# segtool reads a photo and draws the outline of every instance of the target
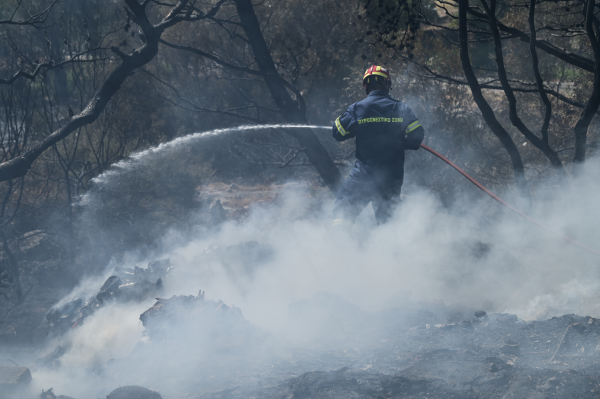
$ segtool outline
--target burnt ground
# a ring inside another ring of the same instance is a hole
[[[315,370],[288,379],[272,387],[248,389],[242,385],[228,390],[196,396],[204,399],[249,398],[486,398],[600,398],[600,321],[589,317],[567,315],[544,321],[525,322],[510,314],[493,314],[457,323],[435,326],[428,323],[413,326],[407,330],[397,325],[398,329],[374,325],[360,331],[348,324],[338,331],[338,336],[317,344],[323,350],[318,358],[307,349],[296,353],[288,360],[301,368],[311,368]],[[427,314],[421,311],[407,313],[400,311],[389,313],[386,318],[393,324],[394,318],[404,324],[410,319],[417,321]],[[355,348],[335,343],[356,341]],[[347,364],[338,370],[318,371],[332,368],[336,364]],[[360,343],[364,340],[368,341],[367,346]]]
[[[305,340],[284,343],[247,321],[241,310],[219,302],[204,300],[204,295],[161,299],[142,316],[146,339],[130,354],[109,361],[101,370],[107,377],[105,395],[120,385],[110,380],[111,375],[130,374],[132,382],[159,391],[164,399],[289,398],[578,398],[600,398],[600,320],[588,316],[566,315],[541,321],[523,321],[512,315],[446,307],[442,304],[421,303],[384,311],[367,311],[335,295],[321,293],[291,305],[290,311],[299,325],[310,326]],[[47,367],[31,363],[33,379]],[[85,398],[57,390],[57,394],[69,394],[76,399]],[[50,367],[60,368],[60,359]]]
[[[132,355],[114,363],[115,370],[131,370],[132,364],[149,364],[160,353],[161,384],[149,378],[142,383],[161,392],[164,398],[209,399],[244,398],[270,399],[291,398],[600,398],[600,320],[589,317],[567,315],[543,321],[524,322],[513,315],[496,313],[488,315],[483,312],[459,311],[437,304],[414,304],[410,307],[379,312],[368,312],[334,295],[322,293],[310,300],[304,300],[290,307],[299,322],[316,327],[304,342],[283,345],[245,320],[239,310],[219,302],[205,301],[199,297],[174,297],[168,300],[161,299],[148,311],[156,314],[143,317],[149,340]],[[211,353],[205,352],[190,360],[186,353],[195,352],[192,346],[172,343],[200,341],[211,336]],[[162,318],[179,332],[169,339],[164,330],[147,323]],[[177,302],[197,303],[183,311],[174,309]],[[185,333],[181,333],[182,319],[187,319]]]

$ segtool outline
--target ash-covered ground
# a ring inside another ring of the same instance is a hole
[[[142,337],[131,352],[96,364],[93,369],[76,370],[68,358],[76,349],[66,346],[37,361],[32,369],[34,380],[39,377],[57,393],[71,393],[75,398],[92,397],[91,391],[108,393],[122,384],[135,384],[159,391],[163,398],[516,398],[598,398],[600,387],[600,320],[589,317],[567,315],[543,321],[524,322],[514,315],[445,307],[441,304],[415,304],[378,311],[366,311],[336,295],[321,292],[308,299],[292,304],[289,311],[299,326],[312,326],[294,342],[284,341],[247,321],[239,309],[220,302],[206,299],[201,294],[158,299],[140,318],[144,326]]]
[[[443,206],[428,190],[408,190],[401,209],[390,223],[376,227],[370,207],[365,210],[350,231],[331,227],[331,199],[300,184],[250,190],[255,201],[249,201],[245,186],[233,186],[220,190],[214,185],[203,192],[222,201],[197,220],[219,221],[210,228],[166,231],[162,245],[150,256],[132,249],[126,256],[115,258],[101,275],[93,273],[68,292],[43,290],[43,277],[34,278],[36,270],[52,270],[40,259],[31,273],[32,298],[20,317],[6,317],[15,332],[26,327],[36,331],[34,342],[2,346],[1,366],[9,368],[17,389],[4,380],[0,396],[8,398],[88,398],[152,397],[173,398],[493,398],[600,397],[600,286],[599,259],[498,209],[485,200],[463,200],[452,209]],[[591,247],[597,240],[598,213],[590,213],[600,179],[591,179],[573,195],[563,195],[542,203],[529,214]],[[599,168],[591,169],[587,177],[595,177]],[[17,365],[32,372],[18,374]],[[11,329],[1,335],[8,342]],[[270,199],[260,201],[262,191]]]

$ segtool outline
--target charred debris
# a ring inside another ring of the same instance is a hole
[[[86,318],[92,315],[101,307],[113,301],[122,302],[135,301],[139,302],[158,294],[162,288],[162,278],[168,275],[171,268],[169,258],[150,262],[146,269],[138,267],[117,269],[114,274],[107,278],[96,294],[88,298],[78,297],[52,309],[47,313],[44,322],[44,329],[47,334],[61,334],[82,324]]]
[[[434,313],[422,309],[395,315],[397,320],[410,321],[418,324],[406,329],[373,329],[372,334],[378,339],[367,347],[357,344],[353,347],[337,348],[330,342],[329,355],[343,360],[349,366],[329,371],[312,371],[291,378],[275,386],[262,389],[246,389],[239,387],[216,393],[208,393],[198,397],[205,399],[231,398],[426,398],[597,398],[600,394],[600,320],[594,318],[568,315],[544,321],[525,322],[510,314],[490,314],[480,311],[468,320],[450,323],[435,323]],[[348,338],[358,339],[360,332],[345,325],[345,331],[339,334],[352,337],[336,337],[343,343]],[[381,317],[394,317],[390,314]]]
[[[149,351],[162,351],[175,341],[210,344],[220,358],[227,358],[233,352],[244,370],[231,371],[216,365],[205,365],[198,373],[208,373],[209,367],[215,367],[211,375],[219,381],[199,383],[195,397],[206,399],[229,398],[451,398],[597,398],[600,394],[600,320],[590,317],[567,315],[543,321],[524,322],[513,315],[478,311],[467,318],[467,314],[441,305],[421,304],[413,308],[382,312],[368,312],[333,295],[323,293],[291,307],[301,322],[309,310],[320,309],[323,313],[318,334],[304,345],[296,346],[280,358],[270,357],[268,361],[255,359],[258,347],[260,351],[272,351],[271,336],[260,331],[244,319],[240,310],[220,302],[206,301],[201,291],[198,296],[177,296],[167,299],[158,298],[156,303],[140,316],[148,339],[145,347],[130,356],[142,363]],[[176,366],[177,352],[170,350],[173,360],[165,366]],[[165,371],[165,379],[178,374]],[[174,330],[168,326],[186,326]],[[223,390],[215,387],[233,386]]]

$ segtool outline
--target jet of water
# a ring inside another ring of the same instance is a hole
[[[171,150],[189,145],[196,141],[229,133],[271,129],[296,129],[300,128],[311,129],[331,129],[331,126],[308,125],[294,124],[271,124],[269,125],[245,125],[231,128],[217,129],[205,132],[200,132],[184,136],[148,149],[133,154],[128,158],[120,161],[112,165],[111,169],[93,179],[94,184],[104,183],[116,173],[120,173],[125,172],[128,167],[136,162],[141,162],[147,158]]]
[[[241,133],[249,131],[272,129],[331,129],[331,126],[308,125],[294,124],[270,124],[268,125],[245,125],[231,128],[217,129],[209,131],[196,133],[184,136],[145,150],[132,154],[127,158],[120,161],[112,165],[111,168],[100,175],[92,179],[92,183],[97,189],[101,186],[106,186],[112,180],[119,180],[117,176],[122,176],[145,164],[149,161],[156,163],[169,156],[175,151],[183,149],[190,146],[201,140],[230,133]],[[90,196],[93,194],[94,190],[91,191],[82,196],[80,202],[81,207],[87,205],[91,200]]]

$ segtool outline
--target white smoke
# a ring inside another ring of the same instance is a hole
[[[284,346],[268,354],[273,357],[287,345],[294,346],[328,333],[321,328],[327,313],[298,318],[298,313],[291,312],[294,304],[327,293],[349,304],[348,312],[373,312],[413,305],[418,302],[457,304],[470,309],[514,313],[523,319],[542,318],[569,313],[600,315],[598,304],[600,281],[597,269],[600,258],[568,243],[508,211],[498,210],[500,206],[484,195],[460,198],[460,212],[444,208],[434,194],[424,189],[405,192],[402,206],[389,223],[376,227],[371,207],[367,207],[351,230],[332,228],[331,208],[334,201],[312,197],[296,186],[285,193],[283,204],[256,205],[245,223],[228,222],[217,232],[197,237],[183,237],[179,231],[171,231],[164,239],[172,246],[164,255],[170,257],[175,272],[165,281],[165,298],[174,295],[196,295],[199,289],[206,291],[206,300],[223,300],[227,305],[239,307],[248,321]],[[135,305],[116,305],[100,310],[69,336],[70,348],[62,360],[63,369],[36,380],[36,386],[45,388],[54,380],[55,391],[81,398],[105,394],[119,385],[142,383],[170,395],[180,394],[181,384],[162,377],[164,358],[159,357],[136,365],[136,373],[116,373],[120,369],[107,363],[109,359],[128,358],[136,346],[143,347],[139,315],[151,302]],[[600,213],[596,212],[596,200],[600,191],[600,160],[591,158],[580,176],[574,178],[569,187],[542,199],[534,198],[531,216],[557,232],[598,250]],[[205,389],[215,388],[196,374],[216,362],[226,362],[227,357],[211,358],[202,346],[210,342],[182,342],[178,352],[190,355],[176,360],[182,367],[181,375],[201,380]],[[270,246],[274,250],[272,259],[248,269],[246,258],[223,260],[223,249],[250,241]],[[245,363],[236,357],[236,365]],[[234,369],[233,363],[222,367]],[[186,327],[174,324],[173,329]]]

